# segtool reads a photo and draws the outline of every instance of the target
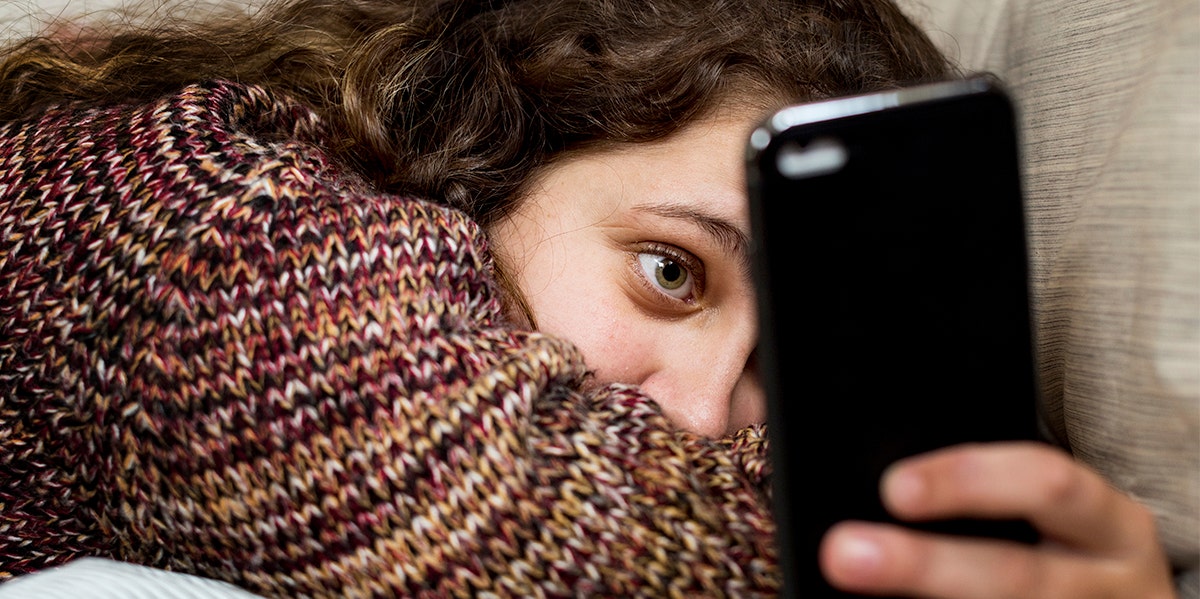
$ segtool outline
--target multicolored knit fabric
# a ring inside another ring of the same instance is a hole
[[[779,585],[768,506],[764,430],[756,426],[717,442],[677,430],[634,388],[613,386],[584,394],[585,366],[574,347],[558,339],[506,327],[482,234],[463,214],[423,200],[380,194],[330,163],[320,151],[321,123],[310,111],[257,88],[217,82],[190,87],[154,105],[56,111],[0,128],[0,579],[92,554],[207,576],[271,596],[752,596],[773,594]]]

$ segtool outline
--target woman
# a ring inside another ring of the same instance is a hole
[[[271,7],[253,19],[175,25],[105,37],[37,39],[9,51],[0,73],[0,229],[0,402],[7,451],[0,465],[4,569],[10,576],[93,554],[202,574],[270,595],[561,595],[770,594],[778,585],[766,489],[761,397],[754,374],[752,294],[743,262],[747,230],[740,167],[742,139],[759,116],[781,104],[952,76],[952,69],[918,30],[887,2],[652,1],[533,0],[524,2],[294,2]],[[1056,542],[1029,549],[847,523],[827,539],[824,568],[846,588],[930,596],[987,596],[996,590],[1038,596],[1086,596],[1089,584],[1142,597],[1170,583],[1144,511],[1063,455],[1036,447],[960,448],[913,461],[888,475],[883,492],[898,515],[919,518],[974,514],[1027,515]]]

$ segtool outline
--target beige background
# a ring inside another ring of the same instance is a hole
[[[1052,426],[1080,457],[1157,511],[1161,535],[1177,566],[1191,571],[1181,582],[1184,597],[1200,596],[1196,570],[1200,562],[1200,1],[1178,0],[903,0],[944,49],[970,69],[994,71],[1009,85],[1020,107],[1042,381]]]
[[[199,18],[218,7],[225,9],[231,7],[243,9],[254,5],[254,0],[151,0],[147,1],[125,0],[0,0],[0,39],[21,37],[41,32],[51,22],[57,19],[66,19],[83,17],[104,22],[118,22],[123,20],[143,18],[164,12],[168,6],[171,12],[182,16]]]

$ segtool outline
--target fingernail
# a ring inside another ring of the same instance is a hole
[[[881,546],[872,539],[856,534],[850,534],[843,538],[838,546],[839,560],[842,566],[852,574],[858,576],[869,574],[878,571],[883,561],[883,554]]]
[[[891,504],[904,510],[917,508],[923,500],[926,490],[923,478],[917,473],[901,469],[901,470],[891,472],[886,481],[886,493]]]

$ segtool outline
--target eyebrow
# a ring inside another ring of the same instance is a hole
[[[632,206],[634,211],[646,213],[665,218],[688,221],[697,226],[716,241],[723,250],[736,257],[744,271],[749,272],[750,268],[749,248],[750,242],[748,235],[728,220],[688,206],[669,203],[652,203]]]

